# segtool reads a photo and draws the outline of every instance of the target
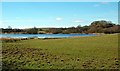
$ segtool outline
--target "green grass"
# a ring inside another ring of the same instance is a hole
[[[44,39],[46,40],[38,39],[34,39],[24,40],[16,42],[11,42],[13,43],[7,42],[9,43],[3,43],[2,51],[3,57],[3,69],[7,68],[30,69],[117,69],[119,65],[118,62],[118,38],[117,34],[113,34],[111,35],[94,36],[86,37],[75,37],[71,38],[55,39]]]

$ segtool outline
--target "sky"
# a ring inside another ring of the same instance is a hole
[[[119,0],[2,0],[0,1],[7,2],[29,2],[27,1],[32,2],[102,2],[100,1],[109,2],[119,2]]]
[[[2,2],[0,4],[2,7],[2,17],[0,17],[1,18],[2,18],[0,25],[0,28],[8,28],[6,27],[11,26],[13,28],[30,28],[35,27],[39,28],[44,27],[69,27],[81,25],[81,26],[90,25],[93,21],[100,20],[112,21],[112,22],[117,24],[118,22],[118,2]]]

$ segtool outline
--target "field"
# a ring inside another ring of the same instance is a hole
[[[119,65],[118,60],[118,38],[117,34],[113,34],[109,35],[94,36],[86,37],[74,37],[70,38],[54,39],[32,39],[24,40],[13,42],[3,42],[2,45],[2,59],[3,69],[118,69]]]

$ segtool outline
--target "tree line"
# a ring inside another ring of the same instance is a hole
[[[100,20],[102,21],[96,21],[92,22],[89,26],[85,25],[87,26],[81,26],[79,25],[76,27],[60,28],[35,28],[37,27],[26,29],[12,29],[9,25],[8,28],[1,28],[2,32],[0,33],[13,33],[17,34],[15,33],[28,34],[44,34],[48,33],[55,34],[63,34],[78,33],[83,33],[87,34],[92,33],[103,33],[107,34],[116,33],[120,33],[120,25],[119,24],[115,24],[110,21]]]

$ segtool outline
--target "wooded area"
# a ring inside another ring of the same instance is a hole
[[[0,30],[2,30],[1,34],[2,33],[13,33],[18,34],[16,33],[21,34],[48,34],[46,33],[51,34],[59,34],[59,33],[63,34],[78,33],[83,33],[87,34],[92,33],[103,33],[107,34],[116,33],[120,33],[120,25],[119,24],[115,24],[110,21],[100,20],[102,21],[96,21],[92,22],[89,26],[81,26],[79,25],[76,27],[60,28],[35,28],[37,27],[26,29],[12,29],[11,25],[10,27],[9,25],[8,28],[1,28]]]

